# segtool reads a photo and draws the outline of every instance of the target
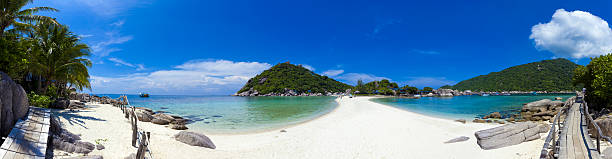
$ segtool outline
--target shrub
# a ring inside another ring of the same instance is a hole
[[[28,94],[28,97],[30,105],[37,107],[45,108],[49,108],[49,105],[53,102],[49,96],[34,94],[36,93],[32,92]]]
[[[581,84],[586,88],[587,94],[586,100],[589,102],[590,107],[599,108],[607,107],[608,108],[612,108],[612,53],[594,58],[591,58],[591,62],[585,67],[578,67],[575,71],[573,79],[575,85]]]

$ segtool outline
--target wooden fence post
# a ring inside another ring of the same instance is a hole
[[[136,147],[137,136],[138,131],[137,126],[137,119],[133,110],[131,112],[132,117],[129,119],[131,119],[132,127],[132,146]]]

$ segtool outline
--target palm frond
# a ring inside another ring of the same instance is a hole
[[[34,7],[32,8],[25,9],[23,10],[18,12],[18,15],[31,15],[35,14],[39,12],[47,11],[52,12],[59,12],[59,10],[51,7]]]

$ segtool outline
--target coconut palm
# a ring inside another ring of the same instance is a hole
[[[24,31],[28,28],[32,26],[32,23],[45,21],[57,24],[57,22],[52,18],[46,16],[36,15],[35,14],[42,11],[48,11],[57,12],[58,10],[54,8],[48,7],[36,7],[20,10],[25,6],[33,2],[33,0],[0,0],[0,37],[4,35],[5,30],[12,26],[15,31]]]
[[[58,88],[58,93],[63,94],[67,85],[73,86],[82,91],[84,88],[91,89],[89,81],[88,67],[91,67],[92,63],[91,61],[85,58],[86,57],[90,56],[90,48],[85,44],[81,43],[78,36],[69,31],[67,26],[44,22],[40,22],[34,27],[29,36],[36,41],[33,50],[35,55],[31,67],[37,70],[32,73],[42,76],[45,80],[42,91],[44,90],[52,84]]]

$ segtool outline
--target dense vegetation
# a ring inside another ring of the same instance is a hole
[[[404,92],[402,93],[411,94],[417,94],[419,91],[420,90],[416,87],[411,86],[407,85],[405,86],[404,86],[401,88],[399,89]]]
[[[573,83],[576,85],[582,85],[586,89],[587,97],[585,98],[589,104],[590,107],[595,108],[612,108],[612,53],[607,55],[601,55],[600,57],[592,58],[590,63],[586,66],[580,66],[575,69],[575,73],[573,79]]]
[[[357,86],[355,88],[359,93],[376,94],[393,95],[394,93],[394,89],[398,89],[398,84],[390,81],[386,79],[383,79],[379,81],[374,81],[363,84],[363,80],[358,80]]]
[[[578,90],[578,87],[573,85],[571,80],[575,69],[580,66],[566,59],[560,58],[559,59],[549,60],[545,60],[511,67],[498,72],[493,72],[489,74],[479,76],[460,82],[452,87],[453,89],[479,91],[565,91]]]
[[[252,88],[261,94],[276,93],[285,93],[285,89],[293,90],[299,93],[322,93],[324,94],[328,92],[343,92],[353,87],[352,86],[339,82],[326,76],[319,75],[299,65],[295,65],[288,63],[280,63],[252,78],[237,92],[240,93],[248,91]]]
[[[32,104],[49,104],[49,98],[65,97],[68,93],[67,87],[73,87],[80,90],[85,89],[90,89],[88,67],[91,67],[91,61],[85,58],[89,56],[90,52],[90,47],[82,43],[77,35],[71,32],[67,26],[61,24],[51,17],[36,15],[38,12],[45,11],[55,12],[59,10],[49,7],[37,7],[22,9],[27,5],[33,2],[32,0],[5,0],[0,2],[0,71],[7,73],[13,80],[22,85],[29,94]]]

